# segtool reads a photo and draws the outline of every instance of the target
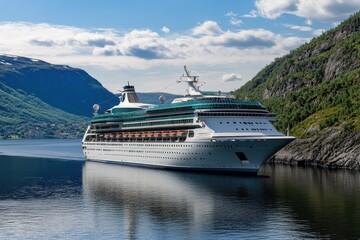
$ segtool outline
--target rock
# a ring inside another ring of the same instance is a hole
[[[288,164],[313,165],[331,168],[341,168],[356,169],[360,170],[360,133],[344,131],[340,126],[331,128],[319,137],[315,137],[307,139],[297,139],[291,143],[274,155],[270,162],[284,163]]]

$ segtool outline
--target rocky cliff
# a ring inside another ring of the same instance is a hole
[[[246,98],[258,100],[267,107],[270,111],[278,113],[278,122],[274,125],[282,131],[289,127],[291,135],[295,135],[298,139],[276,154],[272,161],[291,163],[313,164],[318,166],[355,168],[360,169],[360,41],[360,13],[357,13],[333,29],[326,32],[295,50],[271,63],[262,70],[250,81],[234,93],[239,98]]]

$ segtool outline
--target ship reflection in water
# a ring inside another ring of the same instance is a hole
[[[271,238],[275,239],[284,238],[316,238],[320,237],[331,238],[338,236],[345,238],[356,235],[360,237],[360,233],[355,226],[360,223],[359,209],[349,209],[348,216],[344,216],[350,206],[355,206],[360,203],[359,191],[352,192],[353,188],[347,185],[340,193],[337,188],[342,188],[343,181],[355,187],[349,171],[342,175],[324,170],[294,168],[279,166],[265,166],[261,172],[269,174],[273,177],[259,177],[220,175],[210,175],[194,173],[174,172],[129,167],[91,162],[87,162],[83,169],[83,184],[84,196],[88,204],[92,204],[96,210],[96,216],[103,215],[104,207],[113,214],[119,215],[123,220],[118,226],[128,239],[149,237],[155,238],[161,237],[165,239],[188,236],[192,238]],[[359,174],[355,174],[354,176],[359,181]],[[350,219],[352,225],[347,225]]]
[[[187,235],[198,239],[200,233],[205,237],[217,228],[221,229],[218,235],[243,231],[244,233],[249,234],[249,228],[261,228],[268,224],[267,211],[272,211],[271,208],[267,209],[263,177],[247,177],[224,175],[211,175],[191,173],[164,171],[105,164],[93,162],[86,162],[83,171],[83,189],[86,200],[91,201],[95,204],[103,205],[105,201],[120,212],[124,220],[123,226],[128,238],[134,238],[139,237],[138,233],[146,229],[138,229],[144,219],[150,220],[147,224],[155,224],[158,232],[154,237],[159,236],[166,238],[179,237],[178,231],[186,231]]]

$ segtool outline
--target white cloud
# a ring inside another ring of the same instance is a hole
[[[165,26],[164,25],[161,29],[161,31],[167,34],[170,33],[170,29]]]
[[[292,0],[279,0],[275,1],[271,0],[257,0],[255,4],[260,15],[266,18],[273,19],[277,18],[284,14],[292,14],[306,19],[306,23],[309,25],[315,20],[332,23],[340,21],[345,19],[351,14],[360,9],[360,0]]]
[[[102,48],[94,48],[92,53],[96,56],[117,56],[122,55],[122,54],[118,48],[114,46],[106,46]]]
[[[309,32],[313,32],[311,33],[315,36],[318,36],[322,34],[322,33],[326,31],[326,29],[315,29],[315,30],[312,28],[308,26],[301,26],[289,24],[284,24],[282,25],[291,29],[300,31]]]
[[[213,21],[205,21],[205,22],[198,26],[193,29],[192,34],[195,35],[218,35],[222,33],[223,32],[219,26],[217,22]]]
[[[267,54],[273,55],[274,51],[281,55],[286,50],[306,40],[294,37],[290,38],[279,35],[267,30],[261,29],[233,31],[222,31],[219,25],[213,21],[207,21],[193,29],[195,36],[181,34],[161,36],[157,33],[147,29],[138,30],[136,29],[129,32],[120,33],[112,29],[87,29],[57,25],[22,23],[0,23],[0,35],[8,37],[0,39],[0,46],[1,52],[40,58],[54,59],[58,62],[64,59],[72,59],[70,63],[99,65],[109,67],[108,65],[140,67],[136,64],[144,64],[143,60],[148,61],[153,61],[157,63],[163,59],[171,59],[176,60],[191,59],[195,61],[217,62],[221,59],[229,62],[246,54],[248,59]],[[100,61],[94,60],[94,58],[105,57]],[[241,51],[251,51],[251,56]]]
[[[242,76],[239,74],[231,73],[229,74],[224,74],[222,77],[222,82],[229,82],[238,81],[242,80]]]
[[[273,59],[286,53],[307,40],[300,38],[283,36],[264,29],[229,31],[223,31],[215,21],[207,21],[193,29],[196,35],[180,33],[160,35],[149,29],[135,29],[131,31],[120,32],[113,29],[91,29],[45,24],[0,22],[0,36],[7,36],[0,39],[0,52],[40,59],[57,64],[64,64],[91,70],[88,72],[101,80],[109,81],[110,78],[114,79],[114,86],[118,84],[119,74],[124,77],[121,72],[133,70],[136,74],[132,73],[131,78],[135,78],[139,71],[157,68],[162,71],[170,71],[165,69],[171,69],[171,74],[157,77],[162,79],[173,78],[174,70],[186,64],[190,66],[200,66],[208,71],[214,67],[220,72],[231,72],[242,71],[244,79],[249,79]],[[160,82],[159,79],[146,78],[142,75],[136,78],[145,86],[151,86],[150,81]],[[216,73],[207,76],[216,83],[220,73]],[[108,71],[113,71],[115,75],[110,77]],[[208,87],[213,86],[207,78]]]
[[[301,26],[289,24],[283,24],[283,26],[287,27],[294,30],[303,31],[313,31],[313,30],[311,27],[307,26]]]
[[[0,23],[0,35],[8,37],[0,39],[0,48],[2,52],[35,57],[40,59],[44,56],[51,56],[52,59],[56,58],[60,61],[67,56],[77,59],[82,59],[89,58],[93,56],[107,56],[109,60],[102,64],[106,66],[112,57],[119,57],[129,62],[134,61],[134,59],[152,60],[171,59],[206,59],[210,56],[232,59],[241,52],[236,51],[249,50],[256,51],[252,54],[264,54],[264,49],[273,54],[274,50],[278,51],[278,54],[283,53],[282,49],[288,49],[288,44],[284,44],[288,39],[291,43],[294,39],[297,45],[304,41],[304,39],[294,37],[292,38],[282,36],[267,30],[261,29],[233,31],[222,31],[219,25],[213,21],[207,21],[192,30],[197,34],[203,34],[194,36],[182,34],[161,36],[157,33],[147,29],[138,30],[136,29],[129,32],[121,33],[111,29],[87,29],[64,26],[44,24],[18,23]],[[133,59],[129,61],[129,57]]]
[[[237,18],[238,14],[231,11],[229,12],[224,16],[231,18],[230,19],[229,21],[231,25],[236,26],[240,26],[242,24],[242,20],[241,20]]]
[[[252,48],[256,48],[260,49],[265,48],[270,48],[276,45],[276,35],[269,31],[262,29],[258,29],[256,30],[244,30],[236,32],[232,32],[230,31],[224,32],[221,36],[213,38],[208,38],[207,44],[216,45],[226,47],[236,48],[241,49]]]
[[[121,55],[130,56],[136,57],[144,59],[166,59],[180,57],[176,53],[169,48],[170,44],[167,42],[165,38],[160,37],[157,33],[147,29],[145,30],[134,30],[130,32],[125,34],[121,39],[118,44],[118,48]]]
[[[255,18],[259,15],[258,14],[256,10],[251,10],[253,11],[249,11],[251,12],[242,16],[242,17],[249,18]]]
[[[296,2],[300,0],[279,0],[275,1],[271,0],[257,0],[255,4],[257,8],[260,15],[267,18],[272,19],[274,19],[285,13],[288,13],[296,10]]]
[[[231,17],[236,17],[238,14],[235,13],[231,11],[229,12],[224,16]]]
[[[230,24],[234,26],[240,26],[242,24],[242,20],[234,18],[233,16],[230,20]]]

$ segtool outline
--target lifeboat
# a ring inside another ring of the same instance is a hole
[[[152,132],[148,132],[147,135],[147,137],[153,137],[154,135],[154,133]]]
[[[129,133],[123,133],[123,137],[126,138],[129,136]]]
[[[137,132],[135,133],[134,134],[135,137],[140,137],[141,135],[141,133],[139,132]]]
[[[104,138],[106,139],[110,138],[110,134],[104,134]]]
[[[161,136],[162,134],[162,137],[168,137],[169,136],[169,132],[162,132]]]
[[[161,136],[161,132],[154,132],[154,137],[158,137]]]
[[[116,137],[119,138],[123,137],[123,133],[118,133],[117,132]]]
[[[128,137],[135,137],[135,133],[130,132],[129,134],[128,132]]]
[[[169,134],[170,137],[175,137],[177,133],[176,131],[170,131]]]

